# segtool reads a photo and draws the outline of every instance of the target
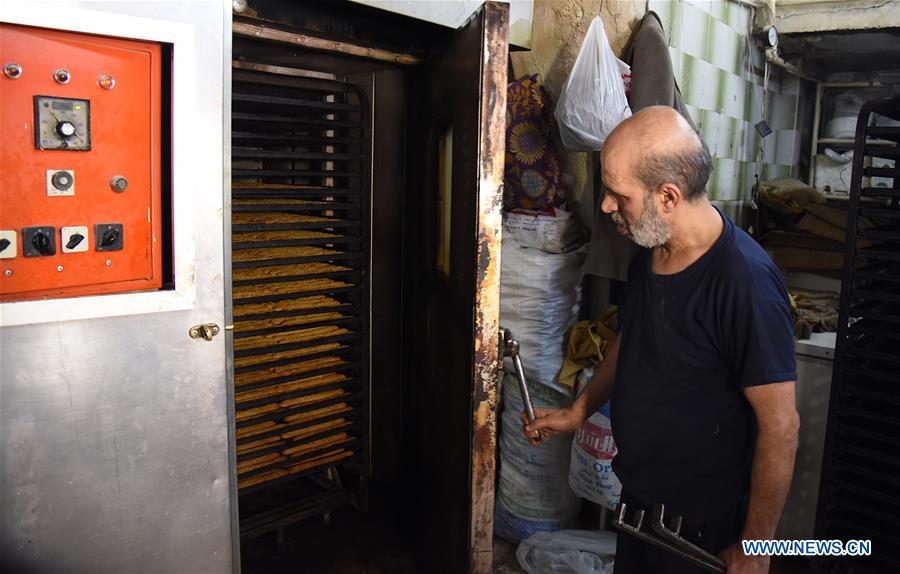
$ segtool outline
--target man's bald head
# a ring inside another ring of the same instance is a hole
[[[665,183],[675,184],[689,201],[705,196],[707,183],[711,170],[711,158],[708,148],[691,126],[680,113],[668,106],[651,106],[638,112],[622,122],[611,132],[603,146],[603,162],[612,162],[620,166],[626,166],[631,175],[642,182],[648,191],[653,191]]]

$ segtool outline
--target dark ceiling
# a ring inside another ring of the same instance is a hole
[[[882,30],[783,35],[779,42],[779,53],[784,59],[800,65],[802,69],[815,77],[821,78],[834,73],[847,72],[872,72],[900,69],[900,29],[880,29]]]

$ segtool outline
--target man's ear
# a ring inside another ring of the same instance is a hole
[[[657,188],[661,209],[664,213],[672,213],[683,198],[681,190],[676,185],[669,183],[664,183]]]

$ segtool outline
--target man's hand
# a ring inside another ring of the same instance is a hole
[[[564,409],[546,409],[538,408],[534,409],[535,417],[534,422],[529,422],[526,415],[522,413],[523,431],[524,435],[533,446],[540,444],[541,440],[560,433],[573,432],[580,428],[586,418],[582,410],[574,406]],[[539,432],[540,438],[536,438]]]
[[[741,544],[739,542],[728,547],[718,555],[725,562],[727,574],[766,574],[769,572],[770,560],[770,556],[748,556],[744,554]]]
[[[610,400],[617,361],[619,335],[612,339],[607,347],[605,359],[596,370],[592,379],[569,408],[561,409],[547,409],[535,408],[535,421],[529,422],[525,414],[522,414],[523,432],[528,441],[534,446],[538,445],[542,439],[562,432],[573,432],[579,429],[586,419],[603,405]]]

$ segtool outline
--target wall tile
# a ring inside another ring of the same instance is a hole
[[[764,58],[760,50],[748,45],[748,30],[751,20],[751,10],[730,0],[651,0],[647,7],[659,15],[669,40],[669,52],[675,78],[683,94],[687,110],[697,125],[713,156],[714,170],[709,183],[710,196],[725,203],[748,200],[757,172],[762,169],[767,177],[785,177],[790,175],[799,154],[799,135],[795,130],[799,81],[772,67],[766,98],[766,117],[774,132],[763,141],[753,127],[761,118],[761,108]],[[762,164],[757,164],[759,146],[765,143]]]
[[[749,200],[751,196],[752,190],[756,182],[756,176],[758,172],[758,165],[754,162],[746,162],[745,169],[743,175],[743,182],[741,186],[739,197],[740,199]]]
[[[687,53],[697,58],[703,59],[707,58],[707,49],[710,36],[710,18],[709,14],[698,7],[692,4],[686,2],[681,5],[682,11],[682,20],[680,29],[681,41],[680,47]]]
[[[668,44],[672,46],[672,36],[673,24],[675,20],[673,16],[673,12],[679,10],[678,2],[673,2],[666,0],[651,0],[648,4],[648,11],[653,11],[659,16],[666,38]]]
[[[682,27],[684,6],[682,2],[670,2],[669,17],[670,21],[669,26],[666,30],[669,40],[669,45],[680,48],[682,47],[682,40],[683,32]]]
[[[726,2],[731,5],[728,7],[726,16],[727,18],[726,23],[736,31],[743,35],[747,35],[749,31],[749,26],[751,19],[749,8],[737,5],[730,2]]]
[[[772,110],[770,116],[773,118],[771,124],[773,129],[784,130],[790,130],[795,128],[797,105],[797,96],[776,95],[772,97],[769,103]]]
[[[709,14],[713,8],[711,6],[712,2],[711,0],[683,0],[688,4],[692,5]]]
[[[738,130],[741,123],[739,120],[721,114],[720,118],[718,131],[716,136],[717,142],[717,155],[722,158],[736,159],[734,144],[734,135]]]
[[[763,138],[764,154],[764,161],[767,165],[776,164],[776,158],[777,138],[775,132]]]
[[[718,133],[720,115],[713,111],[705,109],[701,111],[701,122],[699,126],[700,130],[700,135],[707,144],[713,157],[717,156],[716,151],[718,142],[716,138]]]
[[[733,150],[732,157],[736,159],[743,160],[748,157],[747,149],[748,145],[746,141],[748,137],[748,131],[749,126],[748,122],[741,120],[736,120],[735,130],[732,136],[731,149]]]
[[[721,87],[722,101],[721,112],[730,117],[735,118],[744,118],[744,113],[745,101],[747,94],[747,82],[739,76],[731,74],[726,74]]]
[[[740,190],[736,180],[737,170],[737,162],[731,159],[720,159],[714,159],[714,168],[711,179],[714,183],[715,195],[711,194],[711,198],[721,200],[738,199],[740,194]]]
[[[799,139],[798,132],[794,130],[779,130],[772,135],[776,137],[776,163],[780,165],[793,167],[796,162],[795,155],[796,147],[795,142]]]
[[[712,0],[710,4],[710,13],[713,18],[720,21],[725,22],[727,18],[726,13],[727,9],[730,2],[722,0]]]
[[[683,53],[677,48],[673,47],[669,47],[670,58],[673,69],[673,74],[679,86],[683,83]]]
[[[690,104],[686,102],[685,107],[688,113],[691,117],[696,126],[700,123],[701,119],[701,111],[695,106]]]
[[[710,38],[708,52],[708,60],[719,69],[735,74],[739,73],[739,68],[736,68],[737,57],[736,52],[740,46],[739,35],[724,23],[720,21],[713,19],[710,24]]]
[[[712,64],[697,58],[690,57],[685,59],[685,64],[690,64],[689,68],[685,68],[685,83],[682,87],[686,101],[702,109],[714,110],[718,99],[719,90],[717,69]]]

